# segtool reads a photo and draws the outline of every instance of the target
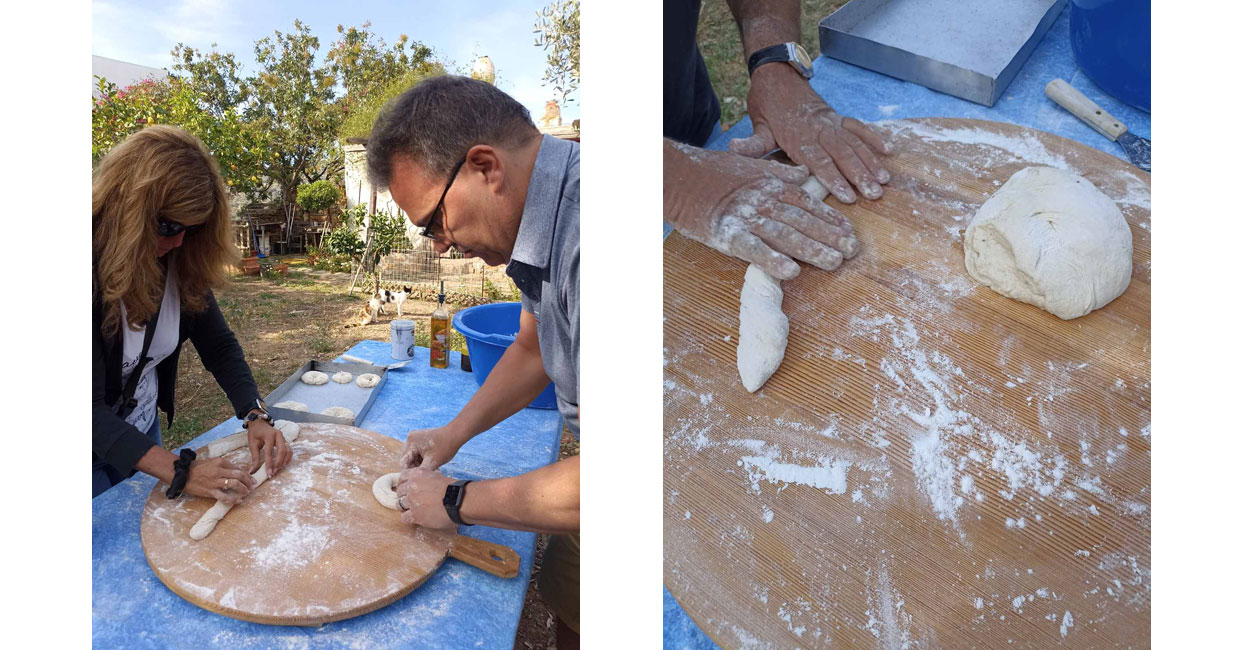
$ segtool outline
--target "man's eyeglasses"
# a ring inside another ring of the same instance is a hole
[[[184,231],[187,235],[195,233],[202,228],[202,224],[188,226],[160,217],[157,223],[157,234],[161,237],[173,237]]]
[[[442,222],[443,214],[443,202],[449,189],[450,189],[458,174],[460,169],[466,161],[466,157],[463,157],[455,166],[450,175],[449,180],[442,193],[437,205],[423,229],[421,234],[435,242],[439,242],[443,241],[433,232],[436,228],[436,219],[438,216]]]

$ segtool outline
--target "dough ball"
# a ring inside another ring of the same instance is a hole
[[[328,375],[319,371],[311,370],[303,374],[300,379],[304,383],[311,385],[322,385],[327,383],[328,379]]]
[[[1126,291],[1132,274],[1132,232],[1115,203],[1084,178],[1073,173],[1049,167],[1028,167],[1014,174],[977,212],[965,233],[965,264],[970,276],[1004,296],[1035,305],[1065,320],[1080,317],[1108,303]]]
[[[395,489],[401,473],[391,473],[380,477],[372,486],[372,492],[378,502],[385,507],[394,510],[400,510],[398,499]]]
[[[277,403],[272,406],[295,411],[308,412],[309,410],[307,405],[293,400],[288,400]]]
[[[351,373],[344,371],[338,371],[331,376],[331,380],[337,383],[346,384],[353,382],[353,376]]]
[[[333,406],[325,409],[320,413],[324,415],[349,419],[354,419],[354,414],[349,408],[338,406]]]
[[[378,384],[380,378],[378,375],[371,373],[364,373],[366,374],[359,375],[356,380],[357,385],[362,388],[372,388]]]

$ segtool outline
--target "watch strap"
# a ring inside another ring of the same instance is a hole
[[[784,62],[793,66],[802,76],[809,78],[812,74],[812,70],[806,70],[798,57],[798,50],[799,46],[795,43],[788,42],[774,45],[760,49],[751,54],[747,61],[749,75],[752,76],[757,68],[768,63]]]
[[[457,525],[467,526],[471,525],[462,520],[460,516],[460,508],[466,493],[466,486],[473,481],[462,479],[453,483],[446,488],[443,503],[446,511],[450,519]]]

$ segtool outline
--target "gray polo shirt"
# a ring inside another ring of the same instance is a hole
[[[507,272],[522,293],[523,310],[532,312],[537,320],[538,339],[545,372],[555,384],[558,408],[573,435],[579,435],[578,402],[580,325],[579,312],[579,143],[544,135],[539,150],[529,184],[521,222]]]

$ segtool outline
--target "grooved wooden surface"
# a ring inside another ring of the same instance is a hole
[[[178,595],[207,610],[246,621],[282,625],[316,625],[372,612],[408,594],[430,577],[448,555],[452,536],[402,525],[399,513],[381,506],[372,495],[372,484],[381,476],[396,470],[402,442],[378,433],[346,425],[302,423],[300,437],[292,443],[293,461],[229,512],[206,539],[194,542],[187,533],[214,501],[189,497],[169,502],[164,493],[168,485],[160,483],[153,489],[142,514],[141,537],[147,559],[158,578]],[[248,468],[250,454],[246,448],[225,455],[232,463]]]
[[[881,200],[848,206],[827,199],[852,220],[863,249],[834,273],[808,268],[782,288],[791,330],[784,364],[757,394],[744,391],[736,371],[739,297],[746,265],[673,233],[664,247],[665,584],[707,635],[725,648],[900,647],[1148,647],[1150,614],[1150,252],[1149,175],[1108,155],[1050,134],[976,120],[928,119],[879,124],[898,152],[885,161],[893,177]],[[1134,274],[1127,292],[1100,310],[1070,322],[994,293],[969,278],[963,264],[963,231],[975,210],[1016,171],[1037,164],[1075,170],[1116,201],[1133,231]]]

